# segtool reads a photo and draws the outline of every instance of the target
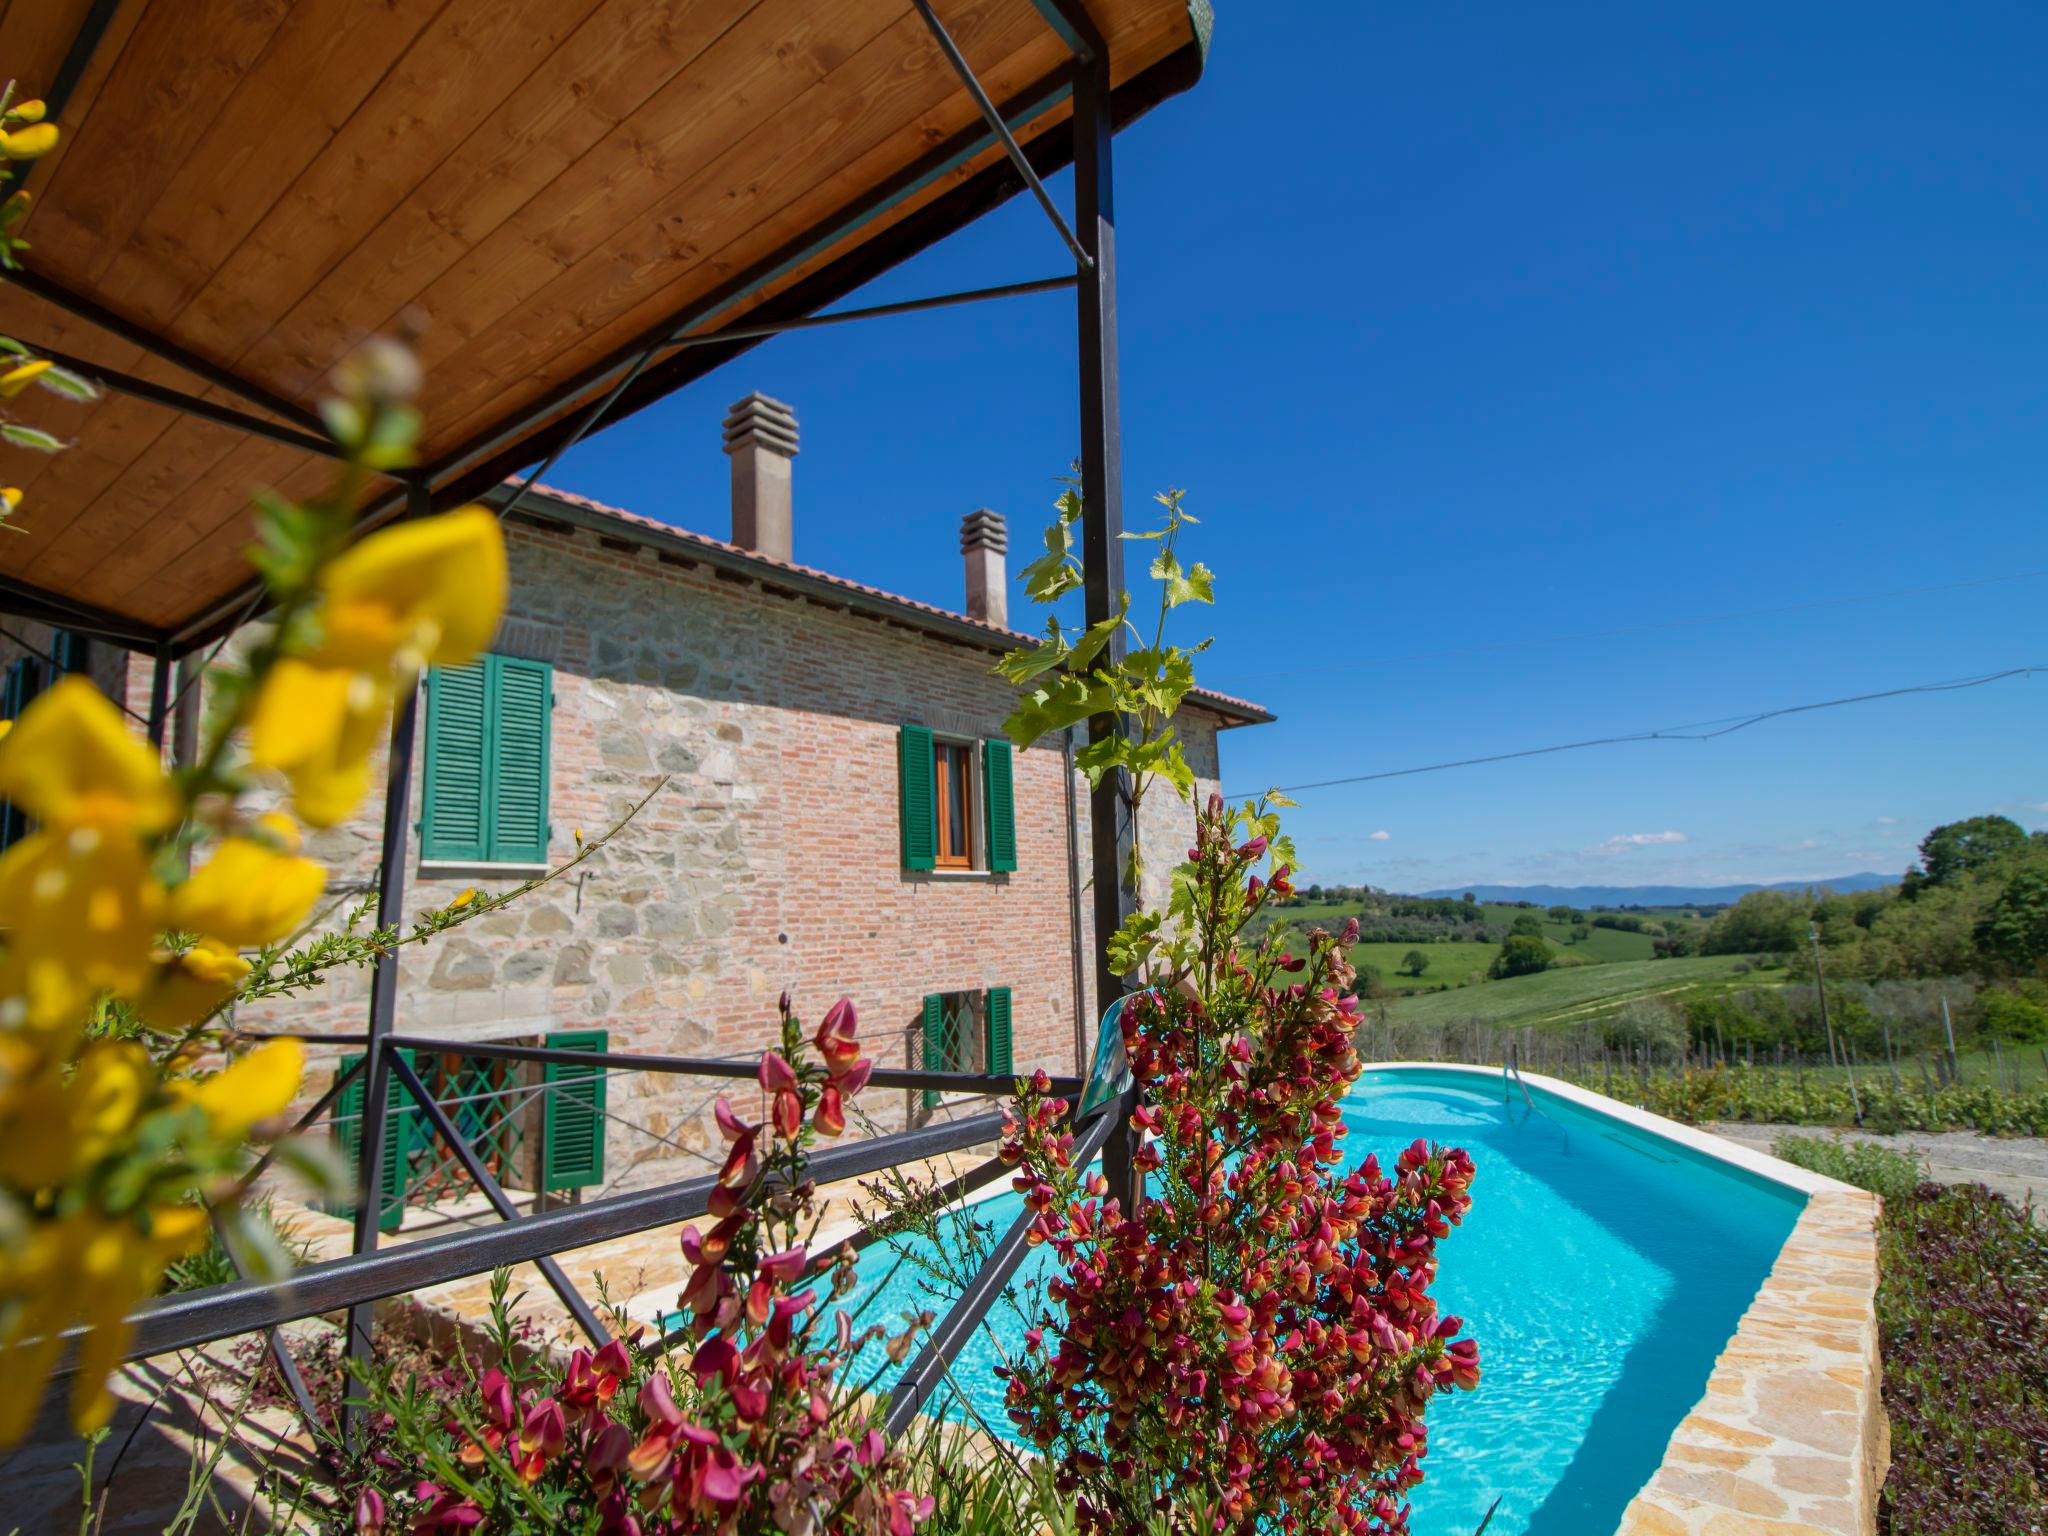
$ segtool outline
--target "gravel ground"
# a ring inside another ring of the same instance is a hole
[[[1967,1131],[1930,1133],[1912,1132],[1890,1135],[1856,1132],[1840,1132],[1819,1127],[1723,1122],[1706,1127],[1725,1138],[1767,1152],[1780,1134],[1820,1137],[1838,1136],[1872,1143],[1919,1157],[1935,1180],[1945,1183],[1981,1183],[2019,1205],[2033,1196],[2036,1221],[2048,1226],[2048,1141],[2030,1138],[1994,1138]]]

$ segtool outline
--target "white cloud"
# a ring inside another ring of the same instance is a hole
[[[1891,816],[1880,816],[1876,818],[1877,824],[1883,826],[1896,826],[1899,822],[1899,818]]]
[[[1642,847],[1682,844],[1689,842],[1688,834],[1678,831],[1668,830],[1661,832],[1618,834],[1585,850],[1587,854],[1597,856],[1611,855]]]
[[[1390,840],[1391,833],[1385,829],[1376,830],[1370,834],[1370,840],[1377,842],[1382,842]]]

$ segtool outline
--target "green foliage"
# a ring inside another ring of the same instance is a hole
[[[1809,1072],[1800,1077],[1789,1071],[1718,1067],[1652,1071],[1645,1079],[1634,1072],[1616,1071],[1609,1083],[1598,1070],[1575,1073],[1578,1081],[1660,1114],[1692,1124],[1719,1121],[1849,1127],[1855,1123],[1855,1103],[1859,1097],[1863,1111],[1862,1128],[1878,1132],[1972,1130],[1994,1135],[2048,1136],[2048,1083],[2039,1083],[2020,1093],[2007,1092],[1984,1078],[1933,1090],[1893,1089],[1881,1074],[1863,1072],[1855,1098],[1844,1078]]]
[[[2028,840],[2026,832],[2015,822],[2003,815],[1980,815],[1933,828],[1921,842],[1919,879],[1912,883],[1918,888],[1943,885],[1986,867],[2026,847]]]
[[[1550,969],[1541,973],[1477,986],[1408,997],[1390,1005],[1391,1017],[1402,1026],[1432,1028],[1472,1020],[1503,1027],[1541,1026],[1555,1021],[1601,1018],[1634,997],[1660,994],[1681,1002],[1691,992],[1720,990],[1741,980],[1749,962],[1735,955],[1661,961],[1643,960]]]
[[[1883,1398],[1891,1426],[1891,1469],[1884,1489],[1883,1528],[1894,1536],[2028,1536],[2042,1529],[2048,1494],[2048,1351],[2043,1348],[2042,1319],[2048,1316],[2048,1235],[2006,1201],[1975,1184],[1941,1189],[1930,1186],[1887,1205],[1880,1231],[1878,1313],[1883,1359]]]
[[[1523,912],[1512,920],[1510,927],[1510,936],[1526,936],[1542,939],[1546,933],[1542,919],[1532,912]]]
[[[1787,1133],[1775,1139],[1772,1149],[1774,1155],[1793,1164],[1876,1193],[1887,1201],[1909,1199],[1924,1178],[1924,1168],[1914,1156],[1867,1142]]]
[[[1977,948],[1999,969],[2008,974],[2048,974],[2048,868],[2020,868],[1989,905],[1973,934]]]
[[[1422,950],[1411,948],[1403,955],[1399,968],[1402,974],[1419,978],[1429,967],[1430,959]]]
[[[1518,932],[1511,934],[1503,943],[1488,971],[1489,979],[1503,979],[1535,974],[1550,968],[1555,955],[1548,944],[1537,934]]]
[[[1983,1033],[2002,1041],[2020,1044],[2048,1044],[2048,987],[2036,983],[2022,988],[1997,988],[1986,991],[1977,1001]]]
[[[1198,521],[1184,509],[1181,490],[1156,497],[1166,513],[1159,529],[1123,534],[1123,538],[1156,544],[1148,572],[1159,588],[1157,619],[1149,638],[1132,622],[1130,593],[1120,594],[1119,612],[1075,634],[1050,615],[1040,644],[1006,654],[993,670],[1023,691],[1004,728],[1020,748],[1093,719],[1107,720],[1113,728],[1096,733],[1074,758],[1093,788],[1117,771],[1129,774],[1134,827],[1152,779],[1163,776],[1184,800],[1192,800],[1194,778],[1172,720],[1194,683],[1194,659],[1211,641],[1184,648],[1166,642],[1168,615],[1188,603],[1214,603],[1214,574],[1201,563],[1184,564],[1177,547],[1183,530]],[[1023,582],[1032,601],[1052,606],[1084,584],[1083,566],[1075,552],[1075,527],[1084,513],[1078,486],[1069,479],[1046,535],[1046,554],[1025,568]],[[1143,849],[1135,838],[1125,884],[1136,890],[1142,871]]]

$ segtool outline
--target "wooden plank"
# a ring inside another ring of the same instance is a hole
[[[443,0],[390,0],[369,6],[358,0],[304,0],[233,91],[186,158],[167,170],[156,199],[96,286],[123,314],[159,329],[169,325],[317,155],[335,136],[439,9]]]
[[[379,227],[380,211],[398,204],[511,95],[526,86],[595,3],[591,0],[454,0],[429,26],[386,78],[262,219],[175,323],[180,340],[209,356],[238,360],[315,285],[358,247],[390,239]],[[269,385],[295,398],[310,398],[325,364],[261,371]],[[344,328],[350,343],[375,328],[388,315],[352,311]]]
[[[0,18],[0,82],[11,78],[18,83],[16,100],[34,99],[47,95],[93,0],[13,0]]]
[[[259,58],[289,9],[288,0],[180,0],[147,7],[66,155],[44,187],[34,235],[39,265],[87,291],[120,251],[171,170],[187,160],[239,80]]]
[[[914,140],[920,153],[980,118],[968,97],[956,91],[826,178],[804,190],[773,217],[707,254],[599,329],[555,335],[531,345],[535,353],[554,357],[536,376],[547,389],[583,365],[587,354],[621,348],[694,299],[771,256],[795,229],[809,227],[848,205],[905,164],[903,138]],[[977,66],[977,72],[998,96],[1013,96],[1059,67],[1059,44],[1039,35],[993,66]],[[506,390],[474,401],[466,415],[450,423],[436,415],[436,429],[450,440],[464,440],[503,414]],[[1001,156],[993,147],[873,224],[870,233],[881,230]],[[462,377],[493,377],[489,350],[503,338],[501,331],[458,353],[444,369]],[[821,253],[714,323],[734,325],[741,314],[845,252],[842,248]],[[777,167],[759,177],[766,185],[785,186]],[[588,304],[574,312],[590,327],[597,313]],[[574,340],[596,340],[599,346],[566,348]],[[1059,112],[1041,122],[1059,121]]]
[[[420,300],[430,314],[458,313],[462,321],[429,338],[425,358],[443,392],[430,419],[429,452],[444,450],[456,440],[441,423],[490,391],[508,406],[526,401],[630,332],[626,317],[685,268],[784,201],[790,189],[854,156],[903,120],[954,101],[955,127],[974,111],[949,75],[938,77],[919,65],[925,54],[944,69],[919,18],[907,14],[808,90],[778,75],[781,92],[771,103],[761,77],[742,87],[744,113],[721,101],[709,111],[688,100],[652,104],[631,126],[665,151],[652,162],[665,170],[737,121],[730,148],[658,188],[654,201],[627,204],[608,232],[590,212],[579,228],[555,218],[537,232],[512,231],[464,261]],[[964,45],[999,56],[1018,41],[1046,37],[1035,13],[1000,0],[975,0],[954,9]],[[529,372],[506,371],[505,361],[523,356]],[[581,250],[576,262],[565,269],[560,256]],[[544,380],[530,364],[548,358]],[[655,117],[665,104],[681,117]]]
[[[664,259],[689,259],[669,241],[659,219],[662,202],[679,183],[701,184],[705,168],[727,144],[772,135],[794,108],[835,75],[849,58],[868,58],[867,48],[892,20],[869,0],[832,0],[807,6],[792,0],[768,0],[570,171],[567,196],[540,199],[418,297],[418,305],[439,322],[423,353],[428,366],[504,322],[521,325],[563,291],[546,294],[550,284],[583,261],[594,261],[575,286],[631,283],[638,275],[606,253],[606,245],[626,229],[664,249]],[[726,185],[708,194],[742,196],[745,190]]]
[[[291,469],[239,454],[224,461],[207,480],[197,485],[181,505],[190,518],[151,536],[159,551],[160,567],[132,583],[121,601],[153,622],[167,627],[190,617],[195,610],[244,584],[252,574],[244,553],[254,531],[250,490],[267,484],[284,494],[304,498],[320,494],[328,486],[332,468],[300,458],[299,467]],[[270,451],[289,458],[293,451],[270,445]]]
[[[43,96],[51,89],[92,0],[63,0],[61,7],[41,0],[18,0],[9,7],[9,24],[19,12],[24,21],[15,34],[24,37],[22,55],[14,54],[10,37],[0,37],[0,67],[14,70],[23,87]],[[57,148],[37,161],[30,178],[31,208],[19,231],[32,236],[41,190],[52,184],[82,121],[86,117],[150,0],[127,0],[116,9],[93,51],[90,61],[57,120],[61,131]],[[47,31],[62,30],[61,41],[27,40],[46,38]],[[15,62],[18,57],[39,60],[33,67]]]
[[[95,600],[126,611],[156,601],[158,588],[168,589],[170,599],[163,623],[184,617],[205,600],[253,575],[243,553],[254,531],[252,493],[265,485],[288,495],[317,494],[331,483],[334,467],[278,445],[245,438],[184,484],[175,496],[163,500],[122,549],[100,563],[92,573],[90,589],[102,595]],[[210,572],[215,584],[196,586],[194,576]]]
[[[583,153],[691,62],[755,4],[757,0],[699,0],[680,15],[640,0],[608,0],[551,55],[536,76],[480,120],[452,153],[388,212],[371,234],[347,253],[246,356],[246,365],[261,375],[286,377],[331,367],[338,342],[386,323],[463,255],[535,198],[559,192],[564,174]]]

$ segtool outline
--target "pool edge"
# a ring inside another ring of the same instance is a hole
[[[1524,1073],[1529,1086],[1805,1194],[1806,1202],[1751,1304],[1717,1359],[1704,1394],[1673,1432],[1657,1469],[1626,1508],[1617,1536],[1821,1536],[1866,1536],[1876,1530],[1879,1494],[1889,1461],[1889,1427],[1882,1402],[1876,1303],[1878,1198],[1872,1194],[1705,1132],[1538,1073]],[[1366,1070],[1423,1069],[1497,1079],[1498,1069],[1429,1062],[1382,1062]]]

